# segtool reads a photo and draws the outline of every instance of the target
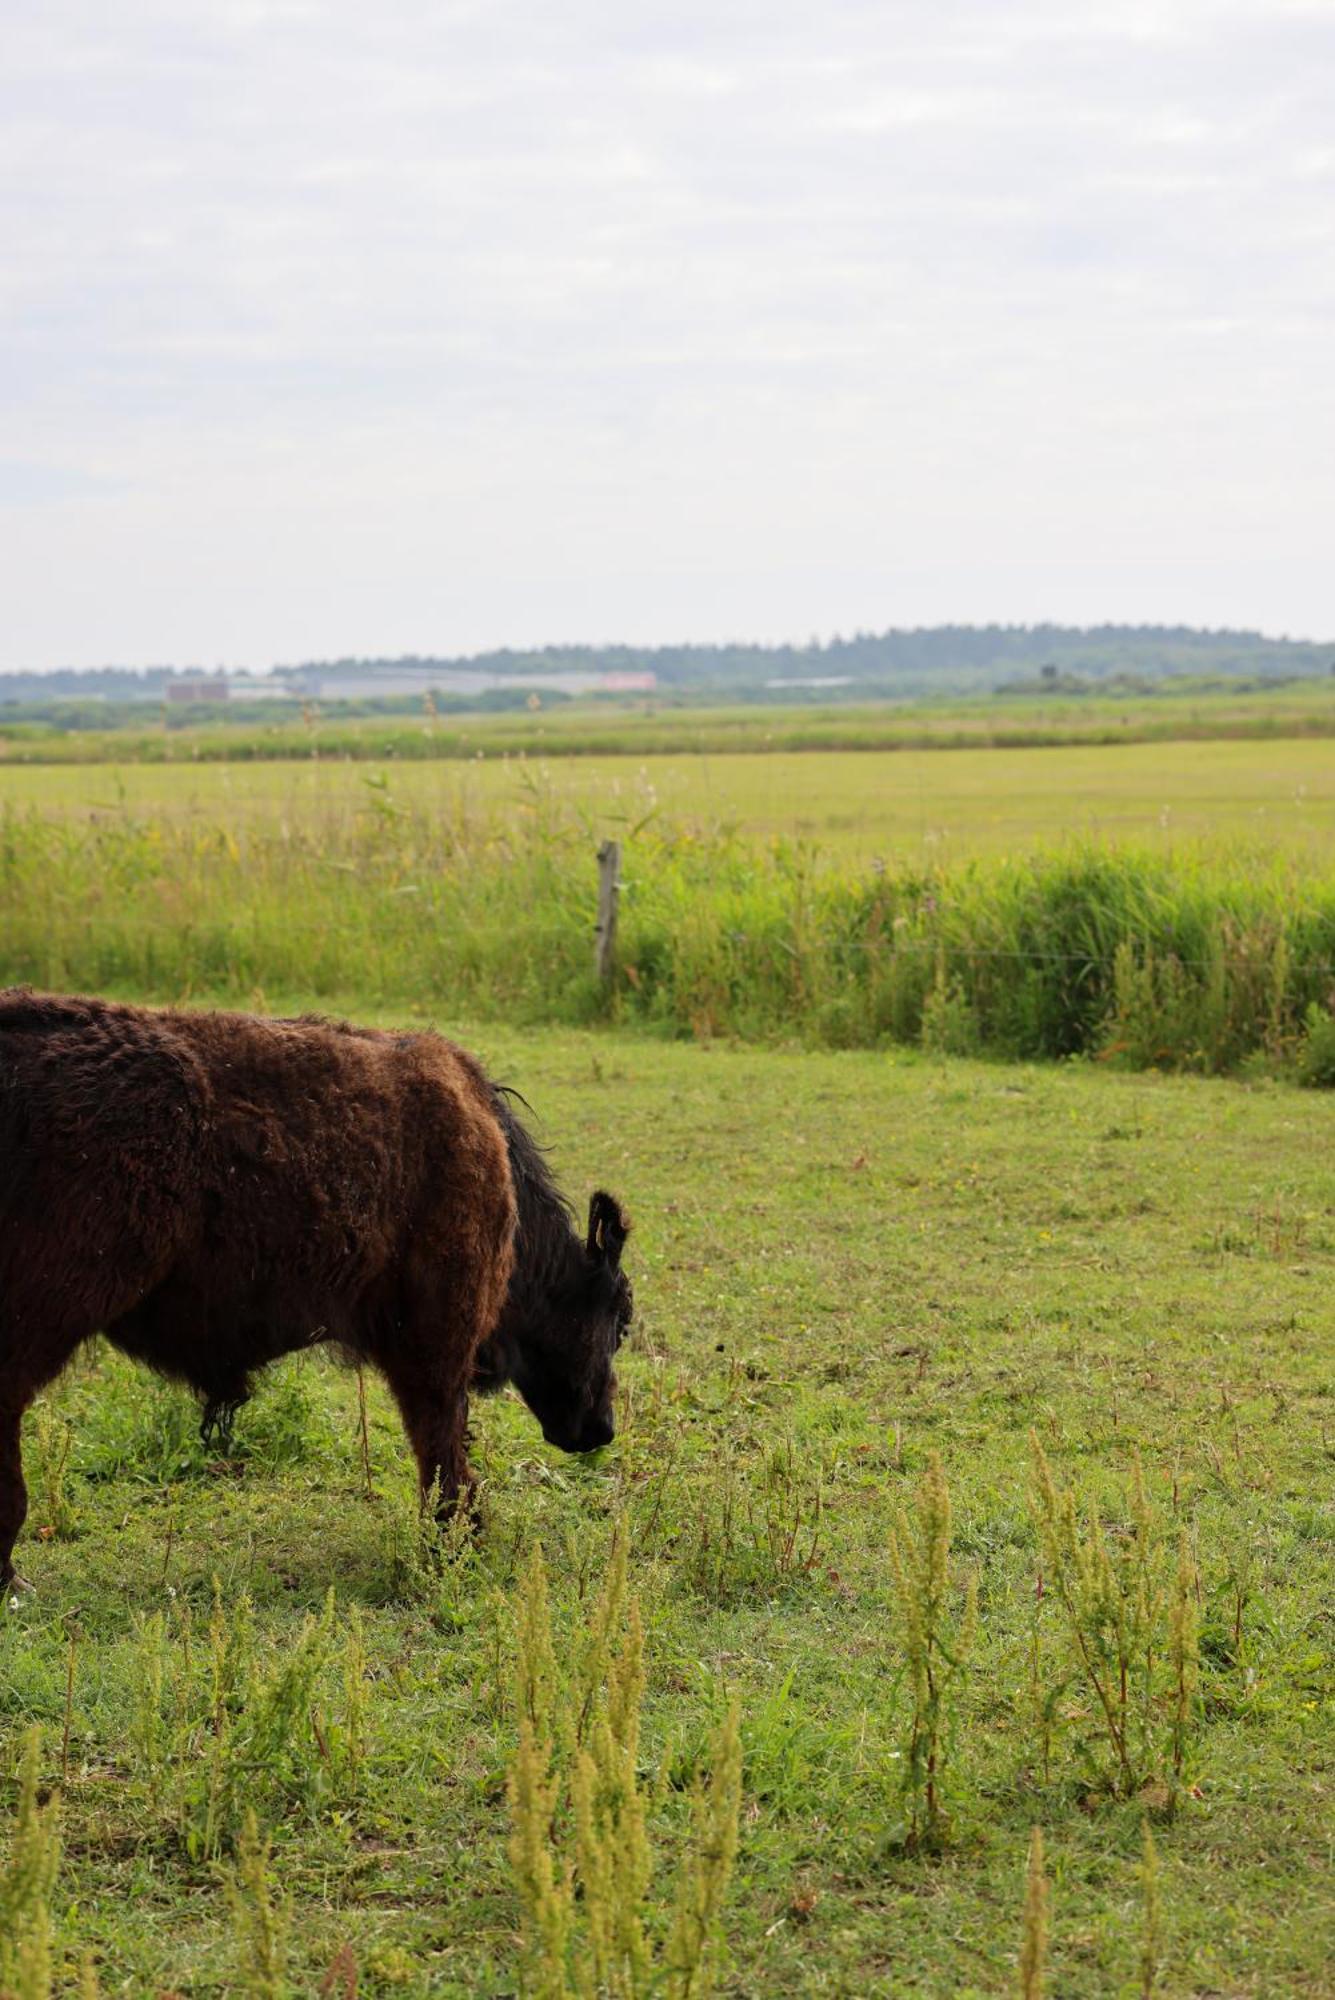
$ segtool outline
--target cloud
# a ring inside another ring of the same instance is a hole
[[[1319,538],[1335,497],[1335,390],[1326,358],[1335,299],[1334,21],[1325,7],[1172,0],[1112,6],[941,4],[570,4],[211,4],[198,9],[58,0],[9,24],[0,104],[0,419],[14,460],[60,471],[7,519],[5,665],[147,655],[249,658],[581,636],[797,632],[941,617],[1158,615],[1314,629],[1329,622]]]

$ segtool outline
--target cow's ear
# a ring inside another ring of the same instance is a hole
[[[587,1245],[588,1254],[605,1262],[613,1270],[619,1266],[623,1248],[631,1226],[628,1217],[618,1201],[609,1193],[599,1190],[590,1199]]]

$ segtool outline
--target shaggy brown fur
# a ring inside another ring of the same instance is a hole
[[[331,1341],[382,1370],[403,1414],[425,1493],[438,1483],[443,1511],[467,1488],[467,1394],[514,1381],[555,1444],[584,1451],[611,1439],[612,1355],[630,1319],[630,1290],[618,1266],[628,1224],[611,1196],[594,1195],[587,1241],[581,1244],[541,1157],[508,1102],[468,1054],[434,1034],[396,1035],[309,1019],[283,1021],[232,1014],[159,1011],[21,991],[0,992],[0,1579],[13,1578],[12,1549],[27,1510],[20,1455],[20,1420],[32,1399],[94,1332],[201,1394],[207,1427],[226,1422],[249,1393],[251,1373],[284,1353]]]

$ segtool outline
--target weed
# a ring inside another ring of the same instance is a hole
[[[673,2000],[697,2000],[709,1990],[710,1959],[737,1850],[742,1786],[742,1760],[739,1705],[731,1702],[721,1729],[716,1733],[711,1754],[712,1780],[706,1788],[697,1781],[693,1795],[690,1842],[680,1874],[671,1932],[667,1947],[668,1991]]]
[[[909,1809],[908,1845],[936,1847],[946,1840],[949,1824],[944,1792],[947,1757],[959,1716],[959,1685],[973,1646],[977,1624],[977,1585],[972,1572],[966,1583],[962,1610],[951,1606],[957,1591],[950,1564],[951,1504],[940,1456],[933,1454],[915,1498],[912,1516],[901,1508],[890,1536],[889,1551],[899,1618],[898,1640],[907,1666],[911,1705],[908,1737],[903,1756],[902,1789]]]
[[[58,1539],[66,1538],[74,1532],[76,1519],[65,1481],[74,1435],[72,1426],[56,1413],[46,1401],[41,1401],[35,1413],[34,1436],[39,1472],[40,1508],[44,1534]]]
[[[920,1040],[925,1051],[939,1056],[972,1055],[978,1052],[980,1044],[979,1024],[972,1004],[958,975],[948,978],[944,952],[937,957],[935,981],[922,1001]]]
[[[1140,2000],[1152,2000],[1162,1957],[1161,1916],[1158,1877],[1158,1857],[1150,1826],[1147,1820],[1143,1825],[1141,1878],[1143,1909],[1142,1939],[1139,1966],[1139,1986]]]
[[[1044,1844],[1041,1829],[1036,1826],[1032,1830],[1028,1855],[1019,1974],[1019,1989],[1021,2000],[1043,2000],[1046,1989],[1050,1897],[1044,1869]]]
[[[625,1528],[616,1533],[602,1591],[583,1635],[574,1642],[570,1677],[560,1677],[553,1649],[543,1553],[535,1546],[516,1612],[516,1695],[519,1738],[509,1774],[510,1859],[525,1924],[525,1993],[551,2000],[593,1993],[614,2000],[638,2000],[659,1985],[646,1919],[653,1864],[647,1832],[647,1797],[638,1770],[640,1716],[645,1680],[643,1633],[638,1605],[628,1592]],[[677,2000],[703,2000],[711,1986],[710,1965],[717,1923],[735,1857],[741,1792],[739,1717],[733,1705],[714,1741],[712,1784],[696,1789],[663,1968],[667,1991]]]
[[[1297,1079],[1306,1086],[1335,1089],[1335,1013],[1312,1000],[1305,1013],[1296,1062]]]
[[[329,1758],[314,1705],[315,1687],[330,1654],[336,1612],[332,1586],[320,1618],[308,1617],[294,1642],[266,1671],[254,1654],[253,1609],[244,1593],[229,1619],[215,1581],[215,1604],[210,1630],[210,1695],[208,1721],[213,1741],[207,1763],[198,1771],[188,1765],[183,1772],[180,1810],[188,1852],[201,1859],[214,1859],[235,1840],[242,1823],[242,1802],[261,1792],[274,1799],[314,1803],[327,1778]]]
[[[1179,1537],[1176,1568],[1173,1576],[1169,1618],[1169,1633],[1172,1793],[1174,1804],[1182,1781],[1198,1686],[1199,1676],[1197,1581],[1185,1535]]]
[[[287,1945],[292,1913],[286,1899],[275,1897],[269,1873],[270,1844],[261,1836],[254,1811],[247,1807],[237,1847],[237,1862],[226,1878],[227,1899],[239,1948],[241,1992],[253,2000],[288,2000]]]
[[[824,1501],[819,1474],[807,1475],[791,1436],[785,1436],[751,1456],[724,1455],[713,1470],[695,1478],[692,1510],[677,1552],[681,1575],[694,1591],[723,1605],[748,1594],[767,1594],[810,1573],[819,1555]]]
[[[0,1878],[0,1986],[16,2000],[47,2000],[52,1992],[52,1926],[50,1903],[60,1859],[60,1804],[58,1795],[39,1803],[40,1729],[34,1726],[25,1733],[20,1761],[18,1807],[7,1860]]]
[[[360,1607],[353,1605],[348,1619],[342,1665],[343,1691],[344,1695],[341,1746],[347,1793],[354,1798],[359,1791],[368,1752],[370,1703],[369,1662],[366,1645],[364,1620]]]
[[[161,1611],[137,1620],[137,1665],[133,1741],[154,1807],[160,1803],[167,1772],[169,1756],[169,1732],[164,1700],[168,1653],[166,1623]]]
[[[1081,1520],[1073,1492],[1058,1490],[1037,1433],[1031,1433],[1035,1506],[1049,1580],[1063,1612],[1076,1668],[1096,1706],[1112,1761],[1101,1776],[1124,1796],[1171,1770],[1174,1797],[1182,1775],[1197,1679],[1195,1579],[1184,1539],[1179,1541],[1176,1564],[1171,1565],[1137,1458],[1133,1462],[1127,1497],[1129,1524],[1111,1539],[1095,1505],[1088,1506]],[[1170,1719],[1166,1744],[1159,1737],[1160,1713],[1166,1704]]]

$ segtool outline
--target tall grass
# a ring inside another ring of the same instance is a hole
[[[832,1047],[899,1042],[1036,1059],[1086,1054],[1112,1062],[1225,1072],[1257,1057],[1327,1081],[1335,994],[1335,881],[1223,847],[1175,857],[1084,847],[934,871],[860,872],[834,867],[803,846],[643,824],[627,837],[619,964],[611,989],[600,990],[592,971],[595,832],[585,819],[536,787],[522,809],[481,809],[463,793],[433,805],[399,803],[386,783],[368,780],[361,805],[235,826],[116,811],[87,820],[8,811],[0,817],[0,980],[262,1004],[266,995],[292,991],[509,1020],[628,1021],[693,1036],[794,1037]]]

